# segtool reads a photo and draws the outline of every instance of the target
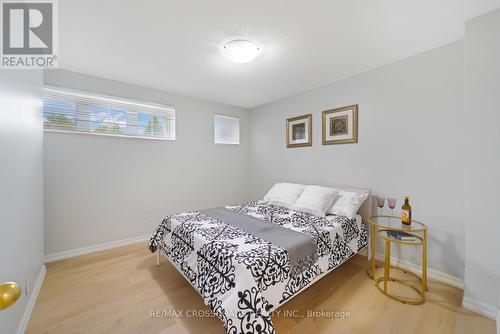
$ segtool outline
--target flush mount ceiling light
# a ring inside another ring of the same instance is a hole
[[[237,39],[226,43],[221,46],[220,51],[224,57],[236,63],[247,63],[253,60],[260,55],[261,49],[256,43],[248,40],[241,39]]]

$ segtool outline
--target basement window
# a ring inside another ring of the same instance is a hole
[[[43,91],[43,112],[44,130],[51,132],[63,132],[148,139],[167,140],[175,140],[175,109],[171,106],[151,103],[78,91],[72,91],[60,88],[50,87],[45,87]]]

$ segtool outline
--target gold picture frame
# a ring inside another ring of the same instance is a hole
[[[291,118],[286,120],[286,140],[287,148],[301,147],[312,146],[312,114],[303,115]]]
[[[348,106],[329,110],[327,110],[322,112],[322,144],[325,145],[356,143],[358,142],[358,104]]]

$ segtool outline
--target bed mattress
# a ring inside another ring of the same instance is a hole
[[[308,235],[314,240],[316,247],[315,261],[309,264],[300,273],[292,273],[287,251],[282,247],[231,224],[198,211],[180,213],[165,218],[155,231],[150,240],[150,248],[153,252],[158,250],[164,253],[200,294],[215,315],[222,321],[227,333],[275,333],[269,313],[293,297],[321,276],[339,266],[367,245],[367,235],[365,226],[360,216],[353,218],[332,215],[324,218],[278,206],[271,205],[263,201],[255,201],[246,203],[226,206],[225,208],[246,215]]]

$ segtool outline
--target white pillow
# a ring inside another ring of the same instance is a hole
[[[329,211],[329,213],[341,216],[345,216],[351,218],[355,217],[359,209],[368,196],[368,193],[363,192],[359,192],[339,191],[338,196],[334,202],[333,205]]]
[[[276,183],[268,192],[264,197],[263,200],[268,202],[273,205],[282,206],[291,209],[294,204],[304,189],[305,186],[300,184],[284,183]]]
[[[338,193],[337,189],[331,188],[311,185],[307,185],[304,190],[292,208],[294,210],[309,213],[316,216],[325,217],[325,213],[330,209]]]

